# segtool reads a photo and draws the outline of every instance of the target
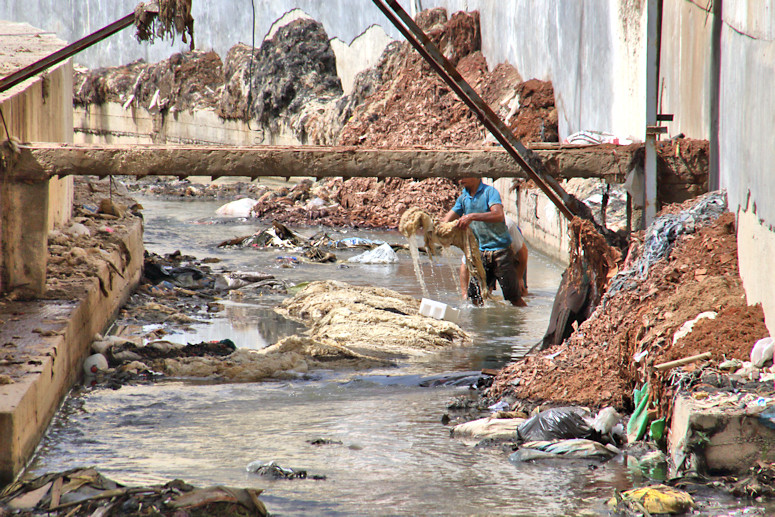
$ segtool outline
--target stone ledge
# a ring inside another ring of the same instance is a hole
[[[95,277],[84,280],[85,296],[79,300],[8,302],[3,309],[2,319],[7,320],[0,329],[0,347],[10,343],[19,358],[24,358],[24,364],[20,365],[21,377],[11,384],[0,385],[0,487],[11,482],[26,465],[60,404],[72,386],[82,375],[81,364],[89,353],[89,348],[94,335],[104,330],[139,282],[142,272],[143,261],[142,220],[136,219],[121,238],[129,251],[130,259],[121,272],[123,276],[116,275],[111,282],[106,283]],[[117,252],[113,252],[113,264],[123,264]]]
[[[769,462],[775,461],[775,431],[763,425],[758,418],[758,414],[765,410],[767,406],[760,406],[754,402],[759,396],[742,393],[715,393],[705,400],[696,400],[684,394],[677,395],[674,405],[668,444],[672,465],[679,471],[686,467],[700,469],[712,474],[744,473],[759,460]],[[683,465],[685,460],[695,464]]]

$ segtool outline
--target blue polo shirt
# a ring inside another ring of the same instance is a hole
[[[502,204],[498,191],[493,187],[480,182],[479,186],[473,196],[464,188],[462,193],[458,198],[452,210],[459,216],[472,213],[489,213],[491,205]],[[493,251],[508,248],[511,244],[511,239],[505,222],[489,223],[478,221],[472,221],[470,227],[478,239],[480,251]]]

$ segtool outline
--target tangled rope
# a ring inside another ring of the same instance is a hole
[[[423,231],[424,242],[427,254],[432,258],[436,246],[448,247],[454,246],[462,250],[466,258],[466,264],[471,276],[479,282],[482,298],[489,298],[489,291],[486,287],[486,275],[484,270],[477,240],[470,228],[462,229],[458,227],[456,222],[443,223],[434,221],[429,214],[416,207],[411,207],[402,214],[398,227],[400,231],[408,240],[420,230]]]
[[[152,43],[156,38],[175,37],[175,35],[180,34],[184,43],[188,42],[187,35],[190,40],[190,50],[194,50],[193,26],[194,20],[191,14],[192,8],[191,4],[192,0],[158,0],[150,3],[140,2],[135,9],[136,38],[140,41],[147,41]]]

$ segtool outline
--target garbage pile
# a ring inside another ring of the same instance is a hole
[[[634,242],[620,274],[611,284],[624,286],[607,296],[604,303],[561,344],[544,351],[533,353],[503,369],[496,379],[488,395],[497,399],[507,394],[523,400],[544,400],[595,407],[610,405],[620,410],[635,410],[633,391],[648,384],[646,401],[656,405],[656,418],[669,417],[672,394],[678,387],[674,369],[657,370],[656,365],[709,352],[711,361],[692,363],[682,369],[701,377],[706,368],[718,370],[727,360],[736,359],[742,363],[730,372],[743,376],[743,361],[748,361],[753,344],[768,335],[761,306],[747,306],[737,265],[737,248],[733,214],[712,209],[707,217],[695,217],[699,208],[717,206],[718,194],[711,195],[686,203],[658,219],[640,242]],[[664,235],[651,231],[676,217],[680,220],[693,220],[693,224],[686,224],[670,243],[669,252],[660,253],[645,268],[640,258],[654,256],[649,252]],[[715,312],[715,318],[703,317],[691,325],[683,326],[705,312]]]
[[[154,63],[149,63],[139,60],[123,66],[90,70],[78,68],[74,71],[74,84],[73,101],[75,106],[101,105],[107,102],[119,103],[127,109],[131,106],[144,108],[153,112],[172,112],[189,111],[195,109],[214,109],[218,106],[223,85],[223,64],[218,54],[213,51],[192,50],[187,52],[173,54],[170,58]]]
[[[258,497],[263,490],[248,488],[240,489],[220,486],[207,488],[197,488],[180,480],[174,480],[162,485],[138,486],[127,486],[108,479],[92,468],[77,468],[59,473],[51,473],[29,480],[18,481],[10,484],[0,494],[0,515],[29,515],[78,517],[85,516],[166,515],[241,515],[265,516],[269,514],[263,502]]]
[[[238,348],[229,340],[191,344],[179,344],[172,341],[153,337],[167,333],[162,328],[141,339],[116,336],[100,337],[91,345],[94,355],[87,359],[87,366],[95,365],[96,370],[91,372],[96,383],[115,388],[128,381],[152,381],[162,376],[182,378],[197,378],[223,382],[252,382],[269,379],[296,378],[320,369],[367,369],[392,365],[396,361],[470,343],[468,335],[455,324],[420,315],[418,300],[387,289],[351,286],[340,282],[312,282],[276,309],[278,313],[304,324],[308,328],[304,333],[291,335],[259,350]],[[150,315],[152,304],[145,304],[136,314],[138,324]],[[96,356],[102,357],[102,362],[91,362]],[[124,318],[118,321],[123,325],[128,320]]]
[[[97,278],[101,289],[105,290],[124,274],[125,268],[132,257],[117,235],[130,231],[141,217],[141,206],[128,196],[128,192],[119,184],[107,180],[93,181],[78,177],[74,182],[73,216],[69,226],[52,230],[48,236],[48,252],[45,299],[73,300],[79,296],[73,291],[83,289],[83,279]],[[24,292],[23,287],[18,290]]]
[[[274,36],[265,40],[255,52],[245,45],[239,43],[228,52],[224,68],[224,86],[217,112],[224,119],[254,120],[272,134],[281,133],[283,126],[292,128],[293,133],[301,143],[317,143],[307,133],[308,119],[315,116],[325,105],[342,96],[343,91],[336,70],[336,59],[322,24],[309,18],[301,18],[279,28]]]

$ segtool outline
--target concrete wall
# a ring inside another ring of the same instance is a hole
[[[752,3],[742,0],[725,0],[723,4],[723,24],[721,34],[721,70],[719,142],[721,185],[727,189],[730,209],[738,212],[738,255],[741,272],[749,303],[762,303],[770,335],[775,335],[775,260],[775,202],[775,175],[772,168],[775,163],[775,133],[772,128],[775,110],[775,1],[767,0]]]
[[[670,135],[674,135],[682,132],[691,137],[705,139],[709,138],[710,133],[709,104],[710,92],[709,83],[710,77],[712,24],[706,11],[689,2],[683,1],[664,2],[663,12],[660,69],[659,112],[674,114],[675,120],[666,124]]]
[[[78,107],[74,109],[75,142],[86,144],[149,144],[153,143],[188,144],[269,145],[302,145],[289,129],[274,135],[262,130],[256,130],[243,121],[225,121],[219,118],[213,110],[202,110],[194,112],[178,112],[164,116],[159,113],[131,106],[124,110],[121,104],[108,102],[100,106]]]
[[[45,75],[28,80],[6,92],[0,93],[0,103],[10,134],[23,142],[32,141],[73,143],[72,80],[72,64],[69,60],[52,69]],[[72,178],[52,179],[49,183],[49,209],[47,224],[49,230],[68,221],[71,215],[72,193]],[[2,141],[6,137],[2,130]]]
[[[640,103],[645,91],[644,48],[642,35],[645,30],[643,0],[470,0],[425,0],[419,3],[422,8],[441,6],[451,11],[479,9],[481,13],[483,52],[491,67],[505,60],[516,66],[524,78],[550,79],[554,82],[558,106],[561,136],[583,129],[595,129],[643,138],[645,115]],[[359,0],[290,0],[255,3],[255,39],[252,30],[251,0],[212,0],[208,2],[193,2],[197,48],[216,50],[222,56],[237,42],[260,44],[274,22],[297,7],[322,23],[330,37],[349,44],[375,24],[380,25],[389,38],[399,38],[400,34],[371,2]],[[32,22],[56,33],[71,42],[131,12],[137,0],[119,0],[112,2],[96,0],[8,0],[0,4],[0,18]],[[130,28],[78,55],[76,62],[93,67],[124,64],[141,57],[150,61],[157,61],[188,47],[184,43],[164,41],[152,45],[136,43]],[[346,59],[373,61],[382,49],[377,43],[386,38],[376,38]],[[414,2],[402,0],[401,5],[409,11]]]
[[[0,234],[2,238],[0,257],[0,292],[18,288],[29,294],[38,295],[42,293],[45,283],[47,234],[55,226],[65,224],[71,217],[73,190],[71,178],[53,179],[46,183],[14,182],[7,175],[0,188]],[[73,141],[72,82],[72,63],[67,61],[48,70],[46,74],[32,78],[0,94],[0,106],[10,135],[22,141],[48,141],[69,143]],[[0,43],[0,62],[7,68],[15,69],[25,66],[63,46],[64,42],[50,35],[40,35],[39,30],[28,25],[0,21],[0,32],[6,36]],[[0,140],[6,140],[4,127]]]

